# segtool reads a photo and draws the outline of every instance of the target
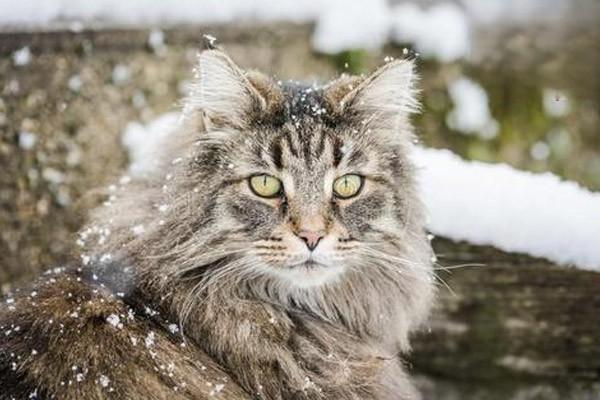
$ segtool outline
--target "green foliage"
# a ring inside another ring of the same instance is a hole
[[[357,75],[365,72],[367,65],[369,57],[367,52],[363,49],[353,49],[344,51],[332,56],[332,60],[335,66],[339,71]]]

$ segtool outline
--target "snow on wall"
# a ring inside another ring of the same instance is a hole
[[[142,26],[168,24],[224,23],[241,20],[250,21],[268,21],[317,22],[312,42],[316,50],[327,53],[336,53],[343,50],[361,48],[372,49],[381,48],[389,39],[407,43],[414,43],[417,49],[426,57],[438,58],[442,61],[451,61],[468,55],[470,45],[468,21],[464,10],[450,2],[443,2],[427,10],[414,6],[409,10],[400,5],[391,5],[391,0],[168,0],[150,2],[143,0],[100,0],[90,1],[68,0],[21,0],[17,2],[10,0],[0,0],[0,27],[43,27],[56,22],[70,22],[74,30],[83,29],[85,22],[101,22],[110,25]],[[415,15],[419,17],[418,21],[411,20]]]
[[[402,3],[392,8],[392,38],[398,43],[413,43],[417,51],[425,58],[435,58],[442,62],[451,62],[468,56],[471,49],[471,36],[468,18],[464,10],[454,3],[442,2],[427,9],[422,8],[413,3]]]
[[[128,150],[130,163],[128,170],[128,174],[133,177],[142,177],[147,174],[151,175],[155,172],[158,165],[157,160],[157,152],[160,148],[161,142],[166,139],[173,130],[179,126],[180,120],[180,114],[176,112],[172,112],[161,115],[145,125],[138,122],[130,122],[126,127],[121,139],[123,146]]]
[[[465,77],[461,77],[450,82],[448,86],[448,91],[454,105],[453,110],[447,115],[447,125],[453,129],[466,134],[475,134],[484,139],[490,139],[496,136],[499,128],[498,123],[491,115],[489,107],[489,100],[485,89],[475,82]]]
[[[536,174],[517,170],[505,164],[492,164],[465,161],[450,151],[415,147],[413,157],[418,167],[418,179],[422,196],[429,213],[428,229],[436,235],[482,245],[491,245],[509,252],[520,252],[548,259],[561,264],[578,266],[582,268],[600,270],[600,193],[593,193],[573,182],[565,181],[550,173]],[[145,125],[130,123],[123,134],[123,142],[130,154],[130,175],[139,176],[153,168],[152,157],[160,143],[177,125],[178,115],[170,112]]]
[[[600,193],[590,192],[573,182],[565,181],[550,173],[538,174],[517,170],[505,164],[494,164],[464,161],[450,151],[417,148],[413,157],[420,168],[419,179],[422,193],[429,215],[428,227],[432,233],[457,240],[463,240],[474,244],[491,245],[509,252],[521,252],[568,265],[572,264],[583,268],[600,270]]]
[[[469,55],[471,41],[470,34],[471,26],[484,26],[493,23],[526,24],[541,20],[554,20],[566,14],[569,9],[568,0],[440,0],[432,2],[428,0],[399,1],[395,0],[160,0],[96,0],[92,1],[70,0],[0,0],[0,28],[44,27],[57,22],[71,22],[74,30],[82,29],[87,22],[102,22],[108,25],[142,26],[168,24],[182,24],[225,23],[242,20],[249,21],[270,21],[317,22],[316,34],[313,40],[316,48],[325,52],[336,52],[342,49],[381,47],[389,38],[404,43],[411,43],[426,57],[436,58],[443,62],[452,61]]]
[[[318,16],[315,30],[312,40],[313,47],[317,50],[326,53],[336,53],[348,49],[358,48],[371,49],[376,49],[382,46],[388,39],[391,21],[389,11],[389,6],[385,0],[373,0],[369,2],[354,1],[334,2]]]
[[[530,23],[544,20],[549,21],[557,19],[568,10],[569,0],[461,0],[462,5],[465,7],[469,16],[475,23],[484,25],[494,23],[501,22],[513,24],[524,23]]]

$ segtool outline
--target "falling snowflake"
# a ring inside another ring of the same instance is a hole
[[[104,388],[108,387],[110,383],[110,379],[105,375],[100,375],[99,380],[99,384]]]

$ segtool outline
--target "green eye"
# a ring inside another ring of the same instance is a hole
[[[255,175],[249,178],[249,184],[252,191],[258,196],[265,198],[272,198],[277,197],[280,195],[282,188],[282,184],[280,180],[270,175],[263,174],[261,175]]]
[[[348,174],[340,177],[335,180],[333,184],[333,191],[336,196],[343,199],[347,199],[356,196],[360,191],[363,185],[363,177],[355,174]]]

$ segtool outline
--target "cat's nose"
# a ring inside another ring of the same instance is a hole
[[[305,243],[309,250],[312,251],[316,248],[321,240],[324,236],[324,233],[321,231],[312,231],[304,230],[297,233],[297,236],[301,238]]]

